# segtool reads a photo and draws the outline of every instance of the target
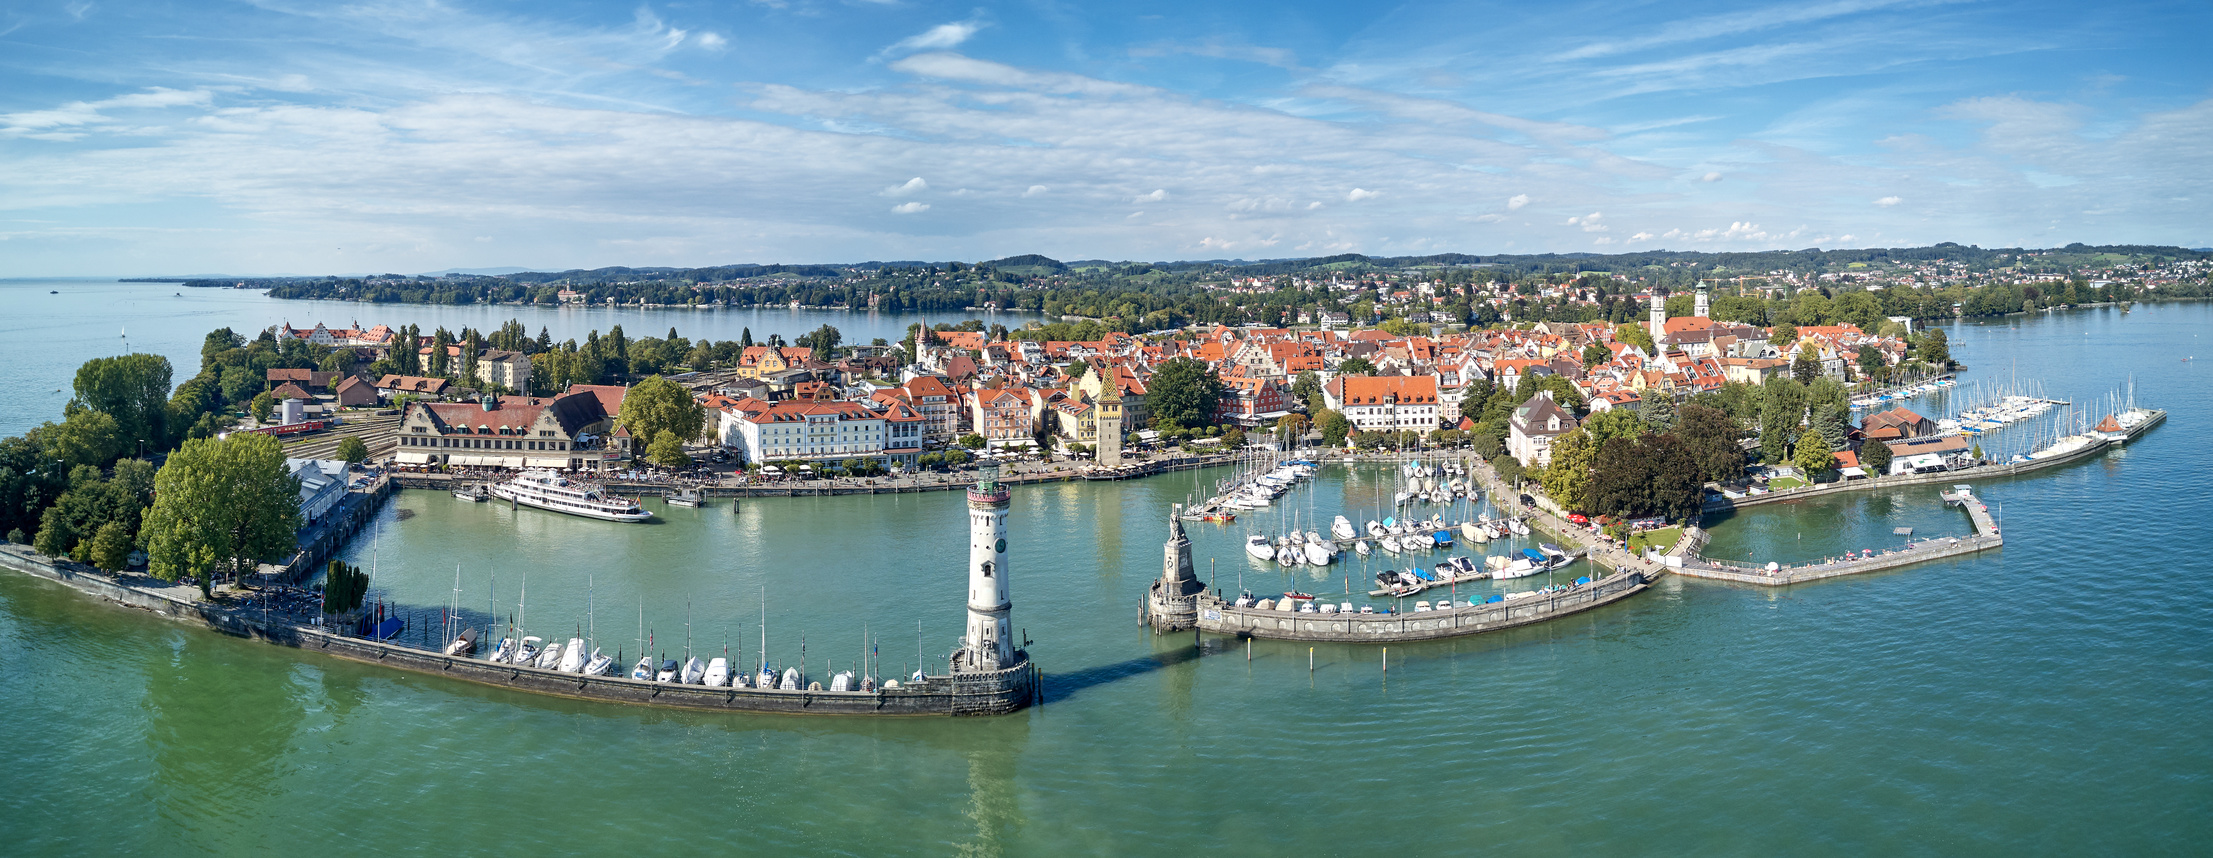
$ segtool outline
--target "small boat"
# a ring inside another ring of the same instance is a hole
[[[1305,534],[1307,544],[1312,545],[1321,545],[1327,552],[1333,556],[1337,553],[1336,547],[1327,540],[1323,539],[1317,531],[1307,531]]]
[[[1454,546],[1453,538],[1449,530],[1438,530],[1431,535],[1431,540],[1437,547],[1449,549]]]
[[[1511,532],[1518,536],[1525,536],[1530,535],[1531,531],[1530,527],[1525,523],[1519,519],[1508,519],[1506,525]]]
[[[728,659],[724,657],[717,657],[710,660],[705,669],[703,677],[703,684],[709,687],[726,687],[730,685],[731,678]]]
[[[777,683],[777,673],[764,664],[757,676],[755,682],[755,687],[762,689],[772,689]],[[921,673],[917,671],[917,677]]]
[[[1388,553],[1395,554],[1400,553],[1402,549],[1401,545],[1397,537],[1393,535],[1385,535],[1378,540],[1378,543],[1382,549]]]
[[[1267,561],[1275,558],[1276,548],[1265,535],[1255,534],[1247,538],[1245,550],[1256,559]]]
[[[581,673],[589,657],[584,651],[585,643],[582,639],[572,638],[565,648],[556,668],[559,672],[568,673]]]
[[[1235,514],[1231,513],[1211,513],[1200,516],[1200,520],[1206,522],[1228,523],[1236,520]]]
[[[459,656],[468,654],[475,650],[478,630],[474,628],[467,628],[462,630],[446,648],[444,653],[448,656]]]
[[[642,655],[630,673],[630,679],[646,681],[653,679],[653,670],[650,656]]]
[[[1276,547],[1275,561],[1281,566],[1288,567],[1298,565],[1303,562],[1304,556],[1303,549],[1292,543],[1287,542]]]
[[[1284,594],[1283,598],[1295,600],[1310,601],[1315,599],[1315,595],[1294,590]]]
[[[525,636],[518,647],[509,659],[511,663],[521,666],[531,666],[538,657],[543,640],[534,636]]]
[[[776,686],[781,690],[801,690],[801,677],[797,668],[786,668]]]
[[[1494,580],[1508,580],[1536,575],[1543,571],[1542,567],[1526,558],[1517,558],[1492,571],[1490,577]]]
[[[487,660],[492,663],[507,663],[514,656],[517,643],[514,638],[503,638],[496,648],[494,652]]]
[[[1304,552],[1307,563],[1314,566],[1325,566],[1329,564],[1332,558],[1331,552],[1320,542],[1307,542],[1304,546]]]
[[[1342,540],[1355,538],[1356,533],[1351,522],[1344,515],[1337,515],[1332,524],[1332,534],[1337,539]]]
[[[1367,521],[1366,530],[1371,537],[1380,537],[1386,535],[1388,531],[1385,526],[1379,522],[1374,520]]]
[[[1370,556],[1372,552],[1370,545],[1366,540],[1358,540],[1354,542],[1354,550],[1360,557],[1365,558]]]
[[[484,502],[489,499],[489,495],[481,486],[473,484],[452,489],[452,493],[455,498],[471,502]]]
[[[685,490],[672,493],[665,497],[665,502],[672,506],[692,508],[700,508],[703,504],[702,496],[695,490]]]
[[[706,670],[705,664],[695,657],[689,657],[685,663],[680,673],[680,684],[697,685],[702,683]]]
[[[564,652],[564,647],[557,643],[548,646],[540,654],[535,661],[535,666],[541,669],[552,670],[558,667],[562,660]]]
[[[667,659],[662,661],[654,675],[653,680],[659,683],[671,683],[676,681],[680,674],[680,670],[678,662],[672,659]]]
[[[581,672],[586,676],[606,676],[614,666],[614,658],[605,655],[599,650],[595,648]]]
[[[842,671],[835,674],[828,690],[836,692],[844,692],[853,690],[853,674],[849,671]]]

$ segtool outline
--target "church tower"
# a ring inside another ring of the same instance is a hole
[[[1710,313],[1709,290],[1708,286],[1704,281],[1700,281],[1696,290],[1694,316],[1703,319],[1710,319]]]
[[[1666,317],[1665,294],[1655,291],[1650,298],[1649,322],[1650,334],[1656,346],[1664,338]]]
[[[978,467],[978,483],[967,491],[971,545],[967,627],[963,648],[955,661],[954,672],[999,670],[1016,664],[1016,654],[1009,625],[1010,606],[1005,531],[1010,502],[1009,488],[999,482],[998,463],[988,460]]]
[[[1194,628],[1197,621],[1197,595],[1206,588],[1196,579],[1191,556],[1191,543],[1181,526],[1180,516],[1181,504],[1172,506],[1169,518],[1170,534],[1164,549],[1163,575],[1151,585],[1147,602],[1147,618],[1157,634]]]
[[[1123,427],[1124,407],[1119,392],[1119,381],[1110,374],[1102,378],[1100,394],[1094,403],[1095,462],[1102,467],[1118,467],[1122,462]]]

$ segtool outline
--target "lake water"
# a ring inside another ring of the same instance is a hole
[[[1154,637],[1136,624],[1138,600],[1159,566],[1166,511],[1221,473],[1015,488],[1011,528],[1013,616],[1047,675],[1047,704],[1004,718],[892,720],[672,712],[514,694],[229,638],[93,602],[22,576],[0,576],[0,706],[9,728],[1,748],[0,837],[10,855],[515,852],[519,854],[1381,854],[2197,854],[2213,834],[2213,656],[2209,656],[2205,501],[2213,391],[2197,361],[2213,304],[2059,314],[1954,327],[1954,351],[1970,373],[2046,378],[2047,394],[2087,402],[2135,377],[2140,398],[2171,411],[2170,421],[2127,449],[2030,477],[1977,484],[2004,522],[2007,546],[1983,556],[1780,590],[1671,578],[1624,604],[1518,631],[1390,648],[1325,646],[1279,643],[1235,644]],[[608,525],[410,491],[386,507],[382,540],[352,546],[390,603],[435,610],[460,580],[464,608],[512,613],[527,572],[531,631],[565,638],[581,625],[634,659],[641,613],[660,652],[693,650],[758,659],[765,592],[771,660],[843,669],[873,634],[887,676],[945,653],[961,630],[961,497],[957,494],[755,500],[666,513],[652,526]],[[1890,543],[1892,527],[1964,533],[1969,525],[1926,489],[1753,508],[1716,524],[1715,553],[1787,561]],[[1199,571],[1225,589],[1334,591],[1359,565],[1291,575],[1247,561],[1237,545],[1247,526],[1275,526],[1272,512],[1229,526],[1192,526]],[[1380,471],[1332,468],[1284,506],[1367,518],[1390,482]]]
[[[930,317],[915,314],[828,310],[757,308],[715,310],[399,304],[271,299],[258,290],[186,288],[174,283],[135,283],[82,279],[0,279],[0,365],[9,368],[0,378],[0,436],[18,434],[42,422],[59,419],[77,369],[87,359],[122,353],[125,348],[168,356],[178,384],[198,373],[200,345],[208,331],[227,326],[248,337],[281,322],[308,329],[320,322],[330,327],[418,324],[426,334],[436,328],[494,330],[510,319],[520,319],[534,336],[543,327],[557,342],[622,325],[630,338],[665,336],[671,328],[690,339],[738,340],[748,328],[758,342],[774,332],[790,339],[826,324],[838,327],[846,343],[866,344],[876,337],[898,342],[912,322],[955,322],[972,317],[1016,327],[1043,316],[1016,312]]]

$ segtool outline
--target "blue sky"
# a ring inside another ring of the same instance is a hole
[[[1062,258],[1176,259],[1631,250],[2098,243],[2213,245],[2213,4],[1817,0],[1787,3],[942,3],[808,0],[653,3],[469,0],[29,1],[0,8],[0,275],[395,272],[466,268],[991,258],[1033,251]]]

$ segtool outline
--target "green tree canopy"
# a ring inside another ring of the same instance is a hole
[[[1290,391],[1294,399],[1302,404],[1308,403],[1323,393],[1323,385],[1315,371],[1303,371],[1293,380]]]
[[[1374,374],[1376,369],[1372,362],[1364,357],[1353,357],[1340,363],[1338,370],[1339,375],[1365,376]]]
[[[1836,464],[1833,452],[1826,440],[1817,432],[1807,432],[1800,437],[1793,454],[1792,461],[1810,480],[1835,469]]]
[[[1316,427],[1320,433],[1325,446],[1340,447],[1351,430],[1350,421],[1340,412],[1326,408],[1315,416]]]
[[[1615,336],[1616,340],[1636,346],[1648,355],[1656,354],[1656,346],[1649,332],[1643,326],[1632,323],[1624,323],[1616,327]]]
[[[1744,455],[1739,442],[1741,435],[1735,420],[1719,410],[1696,404],[1687,404],[1681,409],[1677,430],[1696,471],[1705,480],[1723,482],[1737,478],[1743,474]]]
[[[74,404],[113,416],[120,436],[134,445],[140,440],[155,448],[165,447],[168,439],[167,404],[171,392],[172,368],[167,358],[159,355],[136,353],[119,356],[92,359],[81,365],[74,379]]]
[[[684,387],[656,374],[628,389],[616,421],[628,430],[634,439],[648,444],[659,439],[662,432],[672,433],[681,445],[683,441],[699,437],[705,425],[705,411]]]
[[[682,440],[672,431],[664,429],[654,435],[647,449],[646,457],[649,462],[662,467],[674,469],[688,467],[691,463],[691,459],[685,451]]]
[[[1552,445],[1549,462],[1538,475],[1547,493],[1555,503],[1568,510],[1585,510],[1586,490],[1590,480],[1592,465],[1596,452],[1595,447],[1606,439],[1594,440],[1581,426],[1559,437]]]
[[[1814,350],[1811,346],[1798,349],[1791,365],[1792,378],[1802,384],[1810,384],[1823,376],[1820,362],[1814,355]]]
[[[365,443],[360,437],[349,435],[342,439],[337,446],[335,452],[336,457],[351,464],[360,464],[368,459],[369,452]]]
[[[1878,439],[1872,439],[1863,444],[1858,454],[1859,461],[1870,476],[1879,476],[1887,474],[1893,458],[1893,453],[1886,443]]]
[[[213,574],[250,572],[259,558],[284,556],[294,549],[298,523],[298,481],[287,472],[282,447],[273,437],[238,432],[223,439],[191,439],[170,456],[155,478],[155,501],[146,514],[143,537],[149,556],[149,572],[166,581],[197,575],[205,593],[211,588]]]
[[[963,447],[972,450],[979,450],[984,448],[988,443],[987,439],[978,434],[971,433],[961,437],[956,442]]]
[[[1148,385],[1147,403],[1152,412],[1154,427],[1173,426],[1188,427],[1212,424],[1219,403],[1222,384],[1214,371],[1201,361],[1180,357],[1168,360],[1158,367]]]

